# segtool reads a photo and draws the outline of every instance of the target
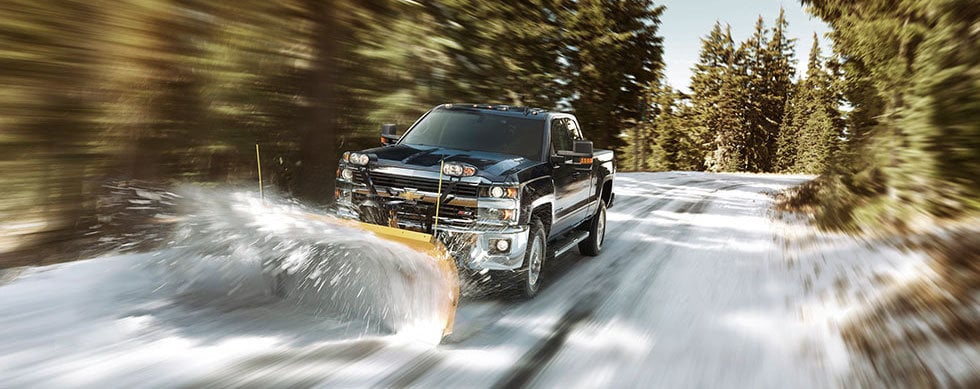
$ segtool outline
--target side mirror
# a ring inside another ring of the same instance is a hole
[[[398,141],[400,137],[396,135],[396,125],[391,123],[386,124],[382,124],[381,129],[381,144],[384,146],[392,145]]]
[[[592,141],[584,140],[575,140],[573,148],[575,154],[582,154],[586,155],[590,157],[593,155],[594,150]]]
[[[552,162],[562,161],[562,163],[569,165],[576,165],[576,169],[583,169],[587,170],[591,168],[593,161],[593,143],[590,141],[575,141],[573,147],[573,151],[559,151],[557,156],[552,157]]]

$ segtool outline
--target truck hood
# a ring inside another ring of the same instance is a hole
[[[365,151],[377,155],[379,165],[409,168],[416,168],[420,170],[439,171],[440,161],[465,163],[477,167],[477,175],[493,181],[503,180],[510,175],[539,163],[523,157],[505,154],[468,150],[449,149],[431,146],[398,144],[394,146],[377,148]]]

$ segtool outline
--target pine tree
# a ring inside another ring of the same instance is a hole
[[[728,63],[720,91],[721,99],[719,106],[719,112],[723,125],[719,128],[720,140],[715,143],[715,160],[720,162],[715,170],[722,171],[747,171],[749,167],[753,135],[749,120],[753,112],[752,78],[750,57],[747,47],[743,44],[729,53]],[[727,31],[727,40],[733,42],[729,31]]]
[[[784,110],[785,112],[778,140],[777,161],[777,168],[783,172],[798,172],[798,164],[802,132],[807,119],[815,112],[814,95],[811,84],[817,79],[820,71],[820,50],[818,38],[814,33],[813,45],[810,50],[806,78],[800,80],[794,88],[794,93],[791,99],[787,103]]]
[[[833,75],[821,56],[818,37],[814,35],[809,57],[806,78],[800,81],[792,98],[786,105],[786,111],[778,139],[777,166],[781,171],[816,174],[825,172],[837,147],[837,143],[842,135],[842,124],[838,107],[840,103]]]
[[[798,149],[800,143],[799,139],[800,129],[803,120],[807,117],[808,99],[810,94],[806,88],[806,80],[802,79],[798,83],[793,85],[791,89],[791,96],[786,103],[784,110],[784,117],[781,124],[777,141],[776,159],[774,165],[775,171],[787,173],[792,172],[796,165]]]
[[[664,119],[663,101],[669,97],[670,90],[662,78],[648,84],[643,95],[641,106],[641,116],[639,120],[629,122],[631,125],[621,137],[625,140],[625,144],[618,151],[620,166],[633,171],[660,170],[649,163],[651,154],[657,147],[655,143],[655,136],[658,123]]]
[[[975,71],[980,65],[980,42],[976,33],[977,7],[969,1],[942,1],[908,0],[899,6],[883,0],[856,2],[837,0],[817,2],[806,0],[812,11],[834,27],[835,48],[842,56],[847,101],[854,109],[848,120],[848,141],[843,149],[850,158],[839,169],[847,189],[865,204],[876,204],[892,218],[912,212],[924,212],[945,216],[980,209],[976,194],[980,192],[980,120],[977,86],[980,75]]]
[[[567,64],[563,72],[567,85],[563,90],[588,137],[599,147],[617,148],[624,145],[619,133],[630,123],[634,123],[641,118],[644,91],[648,84],[655,80],[662,67],[662,39],[657,33],[664,6],[656,6],[649,0],[618,2],[599,0],[585,0],[566,4],[567,8],[560,16],[565,27],[562,56]]]
[[[645,101],[646,113],[644,119],[626,132],[626,145],[619,150],[620,165],[627,169],[656,171],[679,170],[704,170],[705,153],[707,145],[704,141],[704,135],[697,130],[701,127],[691,125],[689,97],[671,88],[663,77],[656,84],[651,84]]]
[[[698,63],[694,67],[691,83],[692,119],[696,133],[704,134],[708,152],[705,158],[706,168],[716,171],[738,171],[744,162],[744,114],[741,106],[746,96],[745,83],[746,78],[742,75],[744,60],[744,52],[735,49],[729,26],[723,30],[720,23],[716,23],[707,37],[703,39]]]
[[[653,170],[678,170],[679,166],[680,140],[681,134],[677,126],[675,114],[675,106],[677,98],[675,91],[662,79],[658,85],[652,103],[652,109],[655,115],[653,120],[650,124],[651,141],[651,156],[645,159]]]
[[[739,170],[750,171],[760,171],[768,157],[767,139],[769,131],[769,124],[767,120],[767,100],[772,92],[769,80],[769,66],[773,65],[771,54],[768,50],[769,43],[768,32],[761,14],[757,20],[753,34],[739,46],[744,55],[745,61],[739,69],[741,75],[745,81],[745,98],[740,102],[744,108],[744,115],[743,142],[739,146],[744,150],[743,159],[739,164]]]
[[[654,128],[654,146],[648,162],[654,170],[704,170],[705,150],[703,139],[704,134],[697,132],[698,127],[689,125],[691,121],[689,115],[690,108],[687,97],[679,92],[668,88],[660,97],[658,104],[662,109]]]
[[[552,108],[560,95],[559,55],[561,48],[562,30],[556,15],[564,15],[555,2],[546,0],[489,2],[474,0],[453,0],[449,1],[424,1],[426,8],[437,26],[428,46],[437,45],[436,58],[442,54],[451,66],[445,68],[446,93],[454,101],[484,102]]]
[[[747,82],[748,95],[744,102],[745,116],[745,127],[744,162],[740,169],[748,171],[772,171],[776,154],[778,134],[792,83],[795,63],[793,43],[784,33],[788,25],[782,9],[772,29],[766,28],[762,16],[758,18],[753,35],[740,45],[745,55],[745,67],[742,73]]]
[[[677,153],[675,170],[693,170],[702,171],[706,169],[706,157],[710,144],[705,133],[698,131],[701,127],[693,125],[694,119],[693,105],[691,103],[690,96],[675,91],[673,114],[665,127],[675,134],[674,138],[676,143]]]
[[[760,96],[759,102],[761,110],[762,143],[764,148],[762,152],[763,157],[758,160],[756,168],[761,171],[769,172],[774,170],[779,132],[787,102],[791,96],[792,82],[795,72],[795,39],[789,39],[785,33],[788,27],[788,23],[785,18],[782,7],[772,30],[772,37],[768,42],[766,49],[764,72],[765,93]]]

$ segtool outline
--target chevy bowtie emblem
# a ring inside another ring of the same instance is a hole
[[[411,202],[417,201],[422,199],[426,196],[417,192],[416,189],[407,188],[400,192],[397,196]]]

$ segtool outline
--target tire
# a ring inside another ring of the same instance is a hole
[[[531,221],[527,247],[525,251],[524,261],[514,281],[515,287],[519,293],[520,297],[527,299],[534,297],[540,289],[541,281],[541,272],[544,262],[547,257],[547,238],[544,231],[543,225],[537,217],[533,217]]]
[[[598,210],[589,223],[589,236],[584,240],[578,244],[580,253],[587,256],[597,256],[600,252],[605,238],[606,222],[606,207],[604,202],[600,200]]]

